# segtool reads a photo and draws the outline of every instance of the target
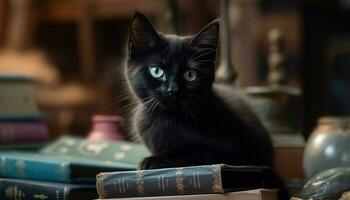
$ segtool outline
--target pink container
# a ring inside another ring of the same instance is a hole
[[[92,117],[93,126],[92,124],[92,129],[88,136],[88,139],[96,139],[115,140],[124,140],[125,138],[122,134],[122,126],[123,120],[121,117],[108,115],[96,115]]]

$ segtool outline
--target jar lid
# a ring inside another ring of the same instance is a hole
[[[318,120],[318,124],[322,125],[331,124],[340,124],[344,125],[343,124],[347,125],[350,124],[350,117],[346,116],[342,117],[343,116],[326,116],[324,117],[320,117]]]

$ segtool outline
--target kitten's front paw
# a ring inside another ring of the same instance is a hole
[[[150,169],[155,169],[164,168],[168,167],[166,161],[166,160],[153,156],[145,158],[144,158],[139,165],[139,167],[137,167],[141,170]]]

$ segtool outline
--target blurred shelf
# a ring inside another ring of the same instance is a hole
[[[79,84],[75,83],[68,84],[60,85],[54,88],[50,87],[40,87],[37,91],[38,100],[40,105],[47,106],[70,107],[80,106],[85,105],[92,105],[98,102],[99,95],[96,89]]]
[[[42,1],[36,4],[34,8],[34,12],[37,18],[45,21],[66,22],[73,22],[77,20],[79,16],[80,8],[81,3],[87,3],[91,9],[90,11],[95,18],[126,18],[132,16],[135,10],[142,12],[146,14],[157,15],[162,15],[164,16],[166,5],[166,1],[146,0],[79,0],[71,1],[66,0],[62,1]]]

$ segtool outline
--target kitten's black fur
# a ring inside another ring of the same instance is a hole
[[[271,141],[266,131],[256,116],[233,87],[213,84],[215,73],[215,59],[218,40],[219,22],[215,21],[206,26],[201,32],[194,36],[182,37],[157,33],[143,14],[136,13],[131,22],[129,36],[129,55],[126,68],[126,77],[132,92],[138,100],[139,107],[134,116],[133,126],[136,132],[152,153],[153,156],[144,160],[141,165],[142,169],[221,163],[236,165],[267,165],[272,166],[273,160]],[[165,80],[156,79],[150,75],[149,68],[153,66],[157,66],[164,70]],[[187,82],[184,78],[184,72],[190,68],[197,72],[196,80]]]
[[[136,134],[154,155],[143,160],[140,165],[140,169],[146,169],[223,163],[233,165],[273,165],[273,150],[271,140],[264,127],[241,96],[233,87],[214,84],[216,51],[218,42],[219,22],[214,20],[195,36],[182,37],[157,33],[145,16],[137,12],[131,21],[129,33],[129,53],[125,70],[125,75],[131,92],[139,104],[133,118],[133,127]],[[157,67],[165,71],[162,78],[154,78],[150,72],[150,67]],[[190,69],[195,70],[197,75],[194,81],[185,80],[184,74]]]

